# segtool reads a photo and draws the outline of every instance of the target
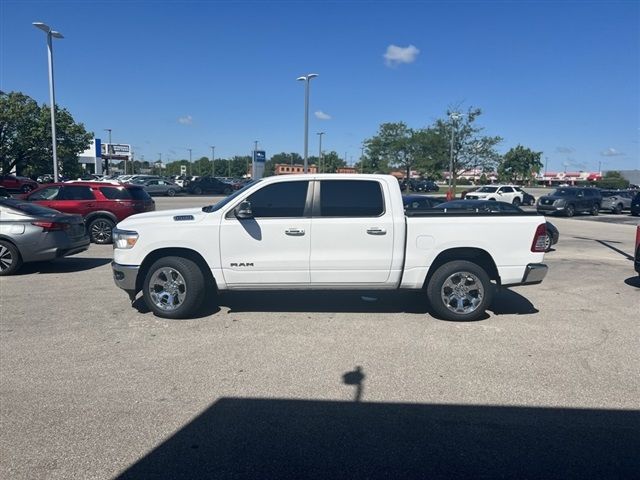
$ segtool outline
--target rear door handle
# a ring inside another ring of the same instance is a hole
[[[371,235],[385,235],[386,233],[386,229],[379,227],[371,227],[367,229],[367,233]]]
[[[305,230],[304,229],[294,228],[290,228],[286,230],[285,229],[285,234],[291,236],[302,236],[305,234]]]

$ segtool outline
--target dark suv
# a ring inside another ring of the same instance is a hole
[[[537,212],[541,214],[563,214],[570,217],[577,213],[584,212],[593,215],[598,215],[602,201],[602,197],[600,191],[594,188],[566,187],[557,188],[552,194],[540,197],[537,203]]]
[[[186,190],[190,193],[198,195],[205,193],[221,194],[228,195],[232,193],[233,187],[228,183],[223,182],[214,177],[206,176],[205,177],[201,177],[194,181],[189,183]]]
[[[112,230],[117,223],[134,214],[155,210],[155,203],[144,189],[139,186],[113,184],[102,182],[75,182],[71,183],[54,183],[45,185],[25,196],[26,200],[63,212],[83,215],[88,232],[92,241],[99,244],[107,244],[112,242]]]

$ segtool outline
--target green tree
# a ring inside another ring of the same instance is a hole
[[[322,160],[320,163],[318,157],[309,157],[308,161],[309,165],[317,165],[319,173],[336,173],[338,168],[346,166],[345,160],[339,157],[338,153],[334,151],[328,152],[323,152]]]
[[[621,189],[628,188],[630,182],[623,177],[619,171],[606,171],[602,179],[596,182],[596,186],[600,188],[607,189]]]
[[[44,104],[40,106],[32,98],[19,92],[0,93],[0,165],[3,172],[10,172],[15,168],[17,173],[31,176],[52,171],[51,121],[49,107]],[[75,176],[81,174],[81,167],[78,161],[78,155],[89,147],[93,134],[86,131],[83,124],[76,123],[68,110],[56,106],[57,157],[61,173],[70,176]]]
[[[288,153],[284,152],[279,153],[274,155],[270,159],[274,166],[277,164],[299,165],[303,165],[303,159],[298,153],[292,152]]]
[[[501,180],[513,182],[523,181],[529,183],[543,167],[541,160],[542,152],[535,152],[528,148],[526,148],[521,145],[517,145],[516,147],[512,148],[504,155],[503,159],[498,168],[498,175]]]

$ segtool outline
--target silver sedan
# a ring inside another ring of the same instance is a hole
[[[14,199],[0,199],[0,276],[10,275],[16,272],[23,262],[46,261],[79,253],[89,248],[89,240],[82,217],[78,215],[69,215],[35,204]]]

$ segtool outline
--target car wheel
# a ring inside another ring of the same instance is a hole
[[[167,195],[170,197],[171,197],[175,196],[175,192],[176,193],[174,189],[170,189],[167,191]]]
[[[196,263],[186,258],[172,256],[158,259],[148,271],[145,278],[143,288],[143,297],[148,307],[158,316],[172,319],[187,318],[194,315],[202,303],[205,295],[205,280],[202,272]]]
[[[229,189],[228,187],[224,189],[223,192],[224,195],[230,195],[232,191],[230,187]]]
[[[427,287],[427,296],[434,312],[444,319],[458,321],[470,321],[479,319],[485,312],[486,307],[490,305],[493,293],[493,285],[484,269],[472,262],[459,260],[447,263],[438,268],[431,278]]]
[[[596,216],[599,214],[600,206],[601,205],[595,204],[591,207],[590,213],[592,216]]]
[[[201,195],[203,192],[201,187],[196,187],[193,189],[193,193],[197,195]]]
[[[88,228],[91,241],[97,244],[110,244],[112,241],[112,231],[115,226],[114,222],[109,219],[105,218],[97,218],[90,223]]]
[[[16,272],[22,263],[22,259],[18,250],[12,243],[0,240],[0,276],[7,276]]]
[[[574,206],[570,204],[565,209],[565,213],[567,217],[573,217],[575,213],[575,208]]]
[[[619,203],[612,209],[612,213],[617,214],[621,214],[623,209],[623,205],[620,203]]]
[[[517,207],[519,207],[521,205],[521,201],[518,196],[513,200],[512,204]]]
[[[30,185],[24,185],[23,187],[22,185],[21,192],[25,194],[26,194],[34,190],[35,188]]]
[[[547,233],[544,240],[544,244],[545,252],[551,251],[550,250],[553,243],[551,235]]]

